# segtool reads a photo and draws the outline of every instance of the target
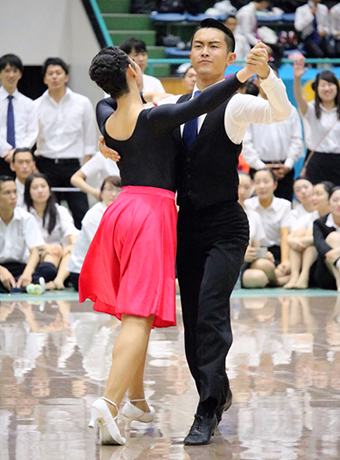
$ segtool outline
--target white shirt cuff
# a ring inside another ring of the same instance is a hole
[[[292,159],[288,158],[287,158],[284,163],[284,167],[285,166],[291,169],[292,169],[294,165],[294,161]]]

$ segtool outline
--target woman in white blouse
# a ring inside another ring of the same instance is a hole
[[[93,206],[85,215],[82,221],[82,225],[79,236],[70,257],[67,267],[67,269],[70,275],[70,280],[75,290],[78,291],[78,282],[79,276],[87,251],[100,223],[102,217],[107,207],[115,201],[122,189],[121,186],[121,180],[119,176],[109,176],[104,181],[100,189],[100,201]]]
[[[35,173],[26,178],[25,187],[24,200],[28,210],[36,219],[45,242],[41,256],[40,262],[49,262],[58,267],[58,272],[55,279],[46,284],[46,289],[65,289],[64,282],[68,274],[66,268],[70,255],[79,233],[74,224],[73,218],[65,207],[58,205],[52,192],[47,177],[43,174],[39,173]]]
[[[313,198],[313,185],[310,180],[305,177],[301,176],[294,180],[293,191],[295,196],[298,203],[290,213],[290,231],[292,232],[295,228],[297,222],[300,217],[304,215],[308,214],[314,211]]]
[[[273,256],[272,260],[262,258],[252,263],[252,268],[265,273],[269,286],[283,286],[289,279],[290,274],[289,249],[287,238],[289,233],[290,219],[291,203],[287,200],[275,197],[274,192],[277,186],[277,179],[269,167],[256,172],[254,176],[254,183],[256,196],[245,201],[245,206],[247,211],[255,211],[260,217],[264,229],[265,235],[260,241],[261,247],[266,247]]]
[[[306,163],[306,174],[314,185],[323,181],[331,181],[336,185],[340,185],[340,88],[338,80],[335,74],[327,70],[322,72],[317,75],[314,85],[315,95],[315,100],[308,103],[303,94],[301,83],[301,78],[307,70],[304,68],[305,58],[302,58],[294,63],[294,95],[301,114],[308,123],[310,127],[310,145],[312,152]]]
[[[303,215],[295,222],[292,233],[287,238],[290,249],[291,279],[283,288],[290,289],[306,289],[309,285],[311,267],[317,259],[317,251],[314,245],[313,230],[313,222],[320,217],[329,213],[329,199],[330,193],[334,186],[331,182],[326,181],[314,186],[312,199],[314,211]]]
[[[272,253],[261,247],[260,241],[265,238],[265,234],[259,214],[252,210],[247,210],[244,203],[251,195],[253,187],[250,175],[243,172],[239,172],[239,186],[238,190],[239,198],[239,202],[244,209],[247,215],[249,223],[249,244],[244,257],[244,263],[241,269],[241,277],[242,287],[247,288],[258,288],[265,287],[269,282],[268,278],[265,271],[261,269],[260,259],[269,260],[272,264],[274,260]],[[252,268],[256,266],[259,268]]]

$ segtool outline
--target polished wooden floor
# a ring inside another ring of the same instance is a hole
[[[186,448],[182,442],[191,424],[197,401],[196,391],[186,364],[183,345],[183,330],[178,299],[178,327],[153,331],[148,352],[146,379],[147,396],[158,412],[155,421],[148,425],[136,424],[127,436],[127,446],[99,446],[97,431],[87,429],[90,405],[102,392],[108,374],[112,347],[119,330],[119,322],[114,318],[93,312],[91,303],[78,304],[74,293],[60,293],[41,296],[0,296],[0,460],[119,460],[161,460],[230,460],[340,460],[340,295],[320,291],[288,292],[271,290],[253,291],[240,290],[232,298],[232,314],[234,342],[226,363],[234,397],[233,405],[226,414],[210,445]],[[124,426],[121,420],[120,425],[124,433]]]

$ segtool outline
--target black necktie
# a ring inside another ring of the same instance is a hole
[[[183,131],[183,140],[186,146],[187,150],[191,150],[192,147],[196,139],[198,132],[197,128],[198,126],[198,122],[197,118],[193,118],[195,119],[190,120],[186,123],[185,123]],[[200,93],[200,91],[195,91],[194,96],[195,99]]]
[[[14,118],[13,103],[12,101],[14,97],[13,95],[9,95],[8,97],[7,95],[8,101],[7,122],[7,142],[14,148],[16,147],[15,140],[15,131]]]

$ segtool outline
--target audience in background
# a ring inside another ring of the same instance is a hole
[[[290,230],[292,231],[296,228],[296,224],[299,218],[314,211],[313,198],[313,186],[311,182],[305,177],[299,176],[294,182],[293,189],[296,200],[298,202],[290,213]]]
[[[13,156],[10,166],[11,170],[15,172],[15,180],[17,192],[17,206],[24,207],[24,198],[25,182],[28,176],[34,173],[36,169],[35,158],[33,154],[30,149],[26,148],[15,148]]]
[[[329,182],[324,182],[314,186],[313,201],[313,205],[314,211],[306,213],[299,218],[295,224],[293,232],[289,235],[287,239],[290,249],[291,278],[284,288],[289,289],[305,289],[314,283],[313,275],[310,276],[311,269],[317,258],[317,252],[314,245],[313,230],[313,222],[321,216],[326,215],[329,211],[329,195],[334,185]]]
[[[275,191],[275,196],[292,201],[293,196],[294,164],[303,156],[303,151],[302,130],[299,116],[295,107],[292,107],[291,115],[284,122],[269,124],[250,124],[247,129],[243,144],[242,155],[247,164],[252,168],[251,175],[257,170],[265,168],[270,168],[275,175],[278,181],[278,185]],[[259,85],[259,97],[263,99],[267,100],[267,95]],[[274,72],[278,77],[278,71],[273,67]]]
[[[234,35],[235,41],[235,48],[234,52],[236,53],[236,60],[244,60],[247,56],[251,48],[246,36],[238,32],[237,27],[238,21],[236,17],[237,16],[229,15],[225,21],[225,25],[231,30]]]
[[[335,50],[337,57],[340,57],[340,2],[338,3],[330,9],[331,25],[331,36],[332,34],[334,41],[335,39]]]
[[[185,94],[194,92],[193,91],[196,83],[196,73],[191,64],[186,70],[183,76],[182,81],[182,85],[184,89]]]
[[[11,54],[7,54],[0,57],[0,80],[2,85],[0,89],[0,175],[6,174],[14,178],[14,174],[9,165],[12,159],[15,147],[21,148],[26,147],[31,148],[35,144],[38,133],[38,127],[32,100],[19,92],[17,88],[18,83],[22,76],[23,68],[22,62],[18,56]]]
[[[317,286],[324,289],[337,289],[340,293],[340,205],[340,187],[338,186],[332,189],[330,193],[329,202],[330,213],[315,220],[313,227],[314,243],[318,253],[314,277]]]
[[[110,176],[105,179],[100,189],[100,202],[94,205],[86,214],[82,222],[82,227],[68,263],[67,268],[70,275],[70,281],[75,290],[78,291],[78,282],[79,276],[87,251],[99,225],[101,219],[107,207],[115,201],[121,190],[121,181],[119,176]]]
[[[314,58],[323,58],[327,57],[331,58],[335,58],[335,51],[330,40],[330,33],[329,24],[328,9],[326,5],[322,5],[319,0],[310,0],[304,5],[297,8],[295,14],[295,29],[301,33],[301,38],[304,45],[304,49],[307,53],[307,57]]]
[[[65,288],[64,282],[68,275],[66,268],[72,250],[77,238],[79,232],[74,225],[74,221],[66,208],[57,204],[49,183],[48,177],[40,173],[34,173],[27,178],[25,184],[25,204],[29,212],[34,216],[44,240],[40,257],[40,262],[48,262],[54,265],[58,270],[56,276],[50,282],[46,284],[46,288],[51,290],[56,289],[61,290]]]
[[[57,270],[53,264],[46,262],[39,263],[39,250],[44,244],[44,240],[37,224],[33,216],[22,208],[16,207],[17,193],[14,179],[8,176],[0,176],[0,293],[6,293],[16,290],[20,291],[25,289],[30,283],[39,283],[39,278],[43,277],[46,281],[50,281],[55,277]]]
[[[119,176],[120,174],[117,164],[108,158],[106,158],[98,151],[95,156],[82,166],[71,178],[71,184],[75,187],[77,187],[85,193],[93,195],[98,200],[100,200],[101,194],[101,187],[105,178],[109,176]],[[90,185],[86,180],[91,180],[95,182],[95,186]]]
[[[247,199],[244,203],[247,211],[252,210],[259,214],[265,233],[265,237],[260,240],[261,246],[266,248],[274,255],[272,260],[262,258],[253,262],[252,267],[264,272],[268,280],[269,285],[274,286],[282,286],[288,282],[290,273],[289,254],[289,247],[287,241],[290,225],[290,217],[291,203],[287,200],[275,197],[274,193],[277,186],[277,179],[273,172],[269,169],[263,169],[255,172],[254,181],[255,191],[257,196]]]
[[[120,44],[120,48],[134,61],[139,65],[143,74],[143,92],[150,91],[165,92],[164,88],[160,80],[152,76],[148,75],[144,73],[147,66],[148,56],[147,50],[145,42],[139,39],[133,37],[126,40]]]
[[[307,121],[311,129],[310,134],[310,139],[312,151],[310,154],[306,163],[306,174],[313,184],[325,181],[331,181],[336,185],[340,185],[340,148],[339,144],[340,134],[340,90],[339,83],[335,74],[329,71],[324,71],[318,74],[314,84],[315,96],[315,100],[308,103],[303,94],[301,83],[301,78],[307,70],[304,68],[305,58],[302,58],[294,63],[294,95],[301,114]]]
[[[48,88],[46,92],[34,102],[39,124],[39,132],[37,140],[36,161],[38,170],[48,177],[52,187],[71,187],[70,178],[79,168],[81,163],[89,160],[96,151],[96,131],[94,111],[90,100],[86,97],[70,90],[67,86],[69,69],[65,62],[59,58],[49,58],[44,62],[43,69],[44,82]],[[88,209],[88,202],[86,194],[81,192],[70,192],[65,194],[57,193],[57,199],[59,203],[64,196],[72,213],[76,227],[80,228],[82,218]]]

